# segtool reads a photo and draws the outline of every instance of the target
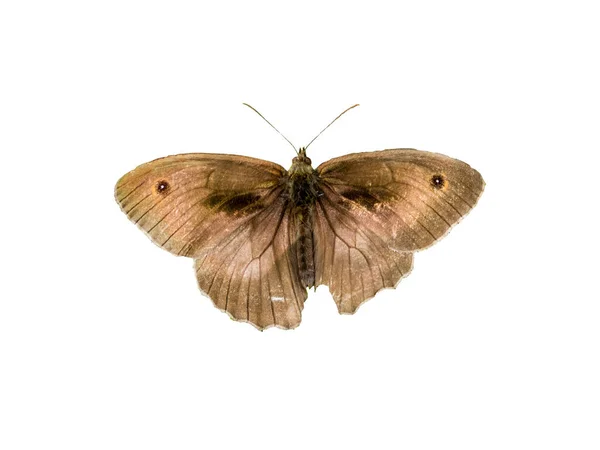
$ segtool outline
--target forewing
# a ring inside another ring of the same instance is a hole
[[[193,257],[207,242],[210,238],[220,234],[229,234],[272,203],[281,189],[281,180],[287,171],[276,164],[257,159],[239,156],[212,154],[185,154],[161,158],[142,165],[123,176],[118,182],[115,189],[116,200],[130,220],[139,226],[158,245],[174,254]]]
[[[465,163],[443,155],[409,149],[396,149],[374,152],[353,154],[327,161],[318,167],[323,195],[317,201],[315,219],[315,255],[317,284],[327,284],[341,312],[350,313],[384,287],[393,287],[412,267],[412,252],[428,247],[438,240],[474,206],[483,191],[484,183],[480,174]]]
[[[227,312],[235,319],[249,322],[260,328],[276,325],[286,329],[299,325],[301,312],[307,289],[301,289],[293,263],[296,259],[290,236],[294,236],[287,213],[287,199],[281,195],[285,185],[286,171],[276,164],[248,157],[212,154],[189,154],[166,157],[141,165],[120,179],[115,189],[115,196],[123,211],[158,245],[174,254],[195,258],[199,286],[212,300],[217,307]]]
[[[358,218],[361,225],[379,233],[384,233],[387,245],[399,251],[414,251],[426,248],[445,235],[448,230],[473,208],[483,191],[484,183],[480,174],[464,162],[443,155],[410,149],[396,149],[375,152],[352,154],[325,162],[317,170],[323,183],[325,195],[350,215]]]

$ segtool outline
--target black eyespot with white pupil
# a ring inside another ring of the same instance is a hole
[[[436,189],[440,189],[444,188],[446,184],[446,180],[443,175],[437,174],[436,174],[432,176],[431,181],[431,185]]]
[[[167,181],[161,180],[156,185],[156,190],[157,192],[162,194],[166,193],[169,189],[169,184]]]

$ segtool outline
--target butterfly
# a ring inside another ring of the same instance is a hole
[[[394,287],[412,268],[414,252],[427,248],[439,240],[474,207],[486,185],[480,174],[466,163],[440,154],[404,148],[351,154],[326,161],[314,169],[306,152],[306,147],[300,148],[289,170],[271,162],[244,156],[203,153],[181,154],[157,159],[141,165],[121,178],[115,186],[115,198],[126,216],[145,232],[155,244],[176,255],[193,258],[199,288],[217,307],[238,321],[248,322],[261,330],[273,326],[289,330],[299,326],[308,288],[327,285],[340,313],[353,314],[359,306],[384,288]],[[321,133],[354,105],[335,118]]]

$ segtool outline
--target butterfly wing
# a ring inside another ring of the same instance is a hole
[[[293,261],[297,260],[290,242],[292,235],[287,211],[287,200],[281,194],[285,186],[286,171],[277,164],[248,157],[213,154],[187,154],[163,158],[141,165],[121,178],[115,188],[116,200],[130,220],[138,225],[156,244],[174,254],[194,258],[199,286],[211,299],[218,308],[229,313],[236,320],[247,321],[262,329],[274,325],[291,329],[300,323],[300,316],[307,290],[301,288]]]
[[[395,149],[375,152],[351,154],[325,162],[317,168],[323,194],[318,200],[315,209],[315,249],[316,283],[328,285],[341,313],[352,313],[365,301],[372,297],[382,288],[395,286],[400,279],[410,271],[412,264],[412,252],[428,247],[445,235],[449,229],[474,207],[484,188],[484,183],[480,174],[465,163],[443,155],[409,149]]]

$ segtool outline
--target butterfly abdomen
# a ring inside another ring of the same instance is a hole
[[[296,253],[297,269],[302,286],[309,288],[314,286],[315,280],[314,244],[313,231],[313,207],[308,205],[300,207],[292,207],[293,221],[295,226],[293,228],[296,234],[293,238],[296,243],[290,248]]]

